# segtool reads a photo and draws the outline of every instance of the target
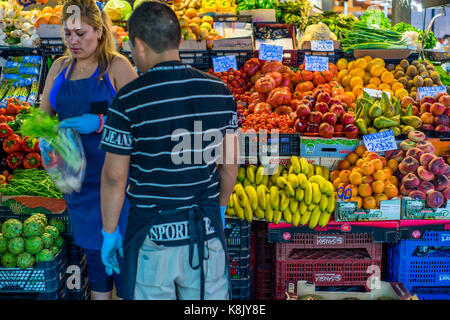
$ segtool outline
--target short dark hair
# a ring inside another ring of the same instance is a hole
[[[166,4],[155,1],[145,1],[135,9],[128,21],[128,28],[130,41],[134,46],[136,37],[140,39],[146,43],[148,47],[158,53],[172,49],[178,49],[181,39],[181,31],[177,16],[173,10]]]

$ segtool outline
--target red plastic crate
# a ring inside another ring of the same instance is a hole
[[[365,249],[293,249],[289,255],[283,260],[277,259],[275,263],[275,275],[276,279],[275,284],[275,299],[280,300],[285,299],[286,283],[289,281],[294,281],[305,280],[310,282],[314,282],[316,286],[360,286],[365,287],[368,291],[367,282],[372,273],[368,273],[369,266],[375,265],[381,269],[381,257],[373,260]]]
[[[277,261],[289,259],[292,251],[296,249],[365,249],[370,258],[375,259],[382,259],[382,244],[375,243],[371,234],[324,234],[300,233],[298,234],[294,234],[291,241],[287,243],[278,243],[275,248],[275,256]]]
[[[265,269],[259,268],[255,273],[255,300],[273,300],[275,295],[274,272],[273,268],[272,267]]]
[[[258,268],[264,268],[264,269],[273,267],[274,257],[274,244],[268,242],[268,224],[265,222],[258,222],[257,225],[254,221],[254,231],[255,243],[254,247],[255,261],[255,266],[258,270]]]

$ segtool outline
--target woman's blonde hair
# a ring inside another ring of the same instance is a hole
[[[104,10],[102,12],[97,5],[95,0],[64,0],[61,19],[64,22],[71,18],[74,13],[70,8],[70,6],[77,6],[80,10],[80,16],[82,20],[94,28],[95,31],[102,29],[102,34],[95,52],[98,59],[98,65],[99,69],[98,76],[100,79],[106,73],[113,59],[118,53],[116,49],[111,28],[112,23],[109,17]],[[64,55],[68,59],[65,59],[65,66],[70,65],[75,60],[69,49],[66,51]]]

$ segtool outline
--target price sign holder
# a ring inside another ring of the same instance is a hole
[[[397,145],[395,139],[394,134],[392,130],[388,130],[379,132],[373,134],[363,135],[364,143],[368,151],[375,152],[382,152],[392,150],[397,150]]]
[[[366,88],[364,88],[364,92],[365,92],[370,96],[374,98],[382,98],[382,95],[383,91],[374,89]],[[390,100],[391,97],[391,93],[386,91],[384,91],[386,95],[387,95]]]
[[[319,56],[305,55],[305,70],[312,71],[328,71],[329,69],[328,65],[329,63],[329,58],[325,56]]]
[[[237,67],[237,63],[236,56],[232,55],[225,55],[223,56],[213,57],[213,66],[214,72],[225,72],[229,70],[230,68],[235,70],[239,69]]]
[[[439,86],[435,87],[419,87],[417,90],[417,94],[419,101],[424,97],[427,96],[435,97],[438,93],[446,93],[447,91],[445,86]]]
[[[330,52],[334,52],[334,44],[333,40],[312,40],[311,43],[311,50],[313,51]]]
[[[272,61],[282,61],[283,59],[283,46],[274,45],[270,45],[263,43],[261,43],[259,49],[259,59],[263,60]]]

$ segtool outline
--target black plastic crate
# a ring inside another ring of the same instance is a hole
[[[248,278],[242,278],[244,279],[234,280],[232,279],[230,284],[231,286],[231,300],[249,300],[250,298],[250,279]]]
[[[52,292],[40,292],[36,293],[32,292],[22,293],[0,293],[0,300],[65,300],[67,296],[67,292],[66,288],[64,284],[64,279],[60,281],[60,287]]]
[[[228,251],[239,250],[243,250],[241,249],[249,250],[250,246],[251,224],[245,220],[226,218],[225,221],[225,227],[226,243]]]
[[[190,65],[195,68],[202,70],[209,70],[212,65],[209,52],[205,50],[206,51],[180,51],[179,54],[181,62]]]
[[[0,268],[0,295],[7,293],[53,293],[59,289],[62,280],[66,278],[67,262],[67,248],[65,242],[60,251],[52,261],[42,261],[37,263],[34,268],[21,269],[19,268]]]
[[[254,57],[254,55],[253,50],[214,50],[210,52],[211,61],[209,65],[213,66],[213,62],[212,62],[214,57],[218,57],[228,55],[232,56],[236,56],[236,61],[238,69],[242,67],[247,60]]]
[[[233,280],[237,280],[245,278],[249,278],[250,274],[250,249],[242,249],[240,250],[228,250],[229,258],[229,268],[230,278]]]

